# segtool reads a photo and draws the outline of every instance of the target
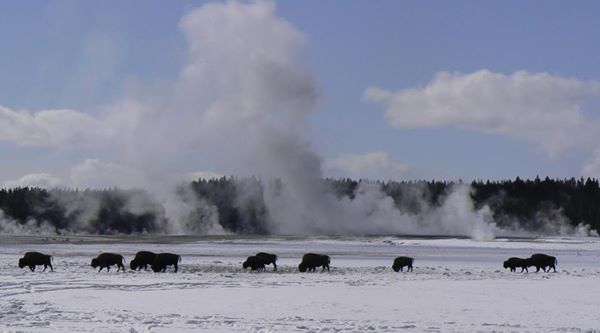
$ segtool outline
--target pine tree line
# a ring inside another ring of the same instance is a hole
[[[101,190],[82,190],[27,188],[0,189],[0,224],[9,221],[17,226],[38,227],[44,226],[63,233],[115,234],[158,233],[165,232],[168,223],[165,208],[152,194],[142,190],[125,190],[116,188]],[[513,180],[491,181],[476,180],[470,183],[474,208],[478,209],[486,205],[490,208],[496,223],[502,227],[510,227],[519,222],[519,228],[533,231],[546,228],[549,220],[561,218],[571,225],[587,224],[596,230],[600,230],[600,186],[597,179],[541,179],[537,177],[533,180]],[[193,181],[188,187],[180,187],[180,199],[192,207],[185,217],[187,230],[205,230],[202,225],[212,218],[226,231],[243,234],[268,234],[268,211],[263,196],[265,183],[257,178],[243,178],[224,177],[219,179]],[[425,209],[443,204],[445,198],[459,182],[435,181],[376,181],[382,191],[393,199],[398,209],[404,213],[418,215]],[[323,179],[325,187],[339,197],[354,198],[361,183],[368,181],[347,179]],[[278,181],[274,181],[276,186],[282,186]]]

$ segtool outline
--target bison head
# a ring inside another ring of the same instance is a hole
[[[159,272],[164,269],[165,266],[159,265],[151,265],[151,269],[155,272]]]
[[[305,264],[301,263],[302,264],[299,264],[298,268],[300,272],[306,272],[307,270],[307,266]]]
[[[399,272],[400,270],[400,266],[398,265],[393,265],[392,268],[395,272]]]
[[[19,268],[22,268],[26,266],[26,264],[24,258],[20,258],[22,259],[19,259]]]
[[[247,261],[245,261],[242,266],[243,266],[243,269],[246,269],[251,266],[249,262]]]
[[[95,268],[99,266],[98,260],[99,259],[96,258],[92,259],[91,264],[92,267]]]
[[[503,266],[505,269],[509,267],[508,261],[504,261]]]
[[[139,266],[137,263],[137,262],[134,258],[130,263],[130,267],[132,270],[136,270]]]

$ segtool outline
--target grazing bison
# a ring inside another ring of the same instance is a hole
[[[541,267],[545,273],[546,271],[546,267],[548,268],[547,271],[549,272],[551,268],[556,272],[556,268],[555,267],[557,263],[557,259],[553,256],[537,253],[539,254],[534,254],[530,257],[528,258],[529,264],[529,266],[535,266],[536,268],[536,273],[540,271],[539,270]]]
[[[298,267],[300,272],[305,272],[308,270],[309,272],[314,271],[318,266],[322,266],[322,270],[323,272],[326,268],[329,272],[330,257],[326,255],[317,254],[313,253],[306,253],[303,257],[301,262]]]
[[[512,257],[503,262],[503,266],[505,269],[509,267],[511,272],[515,272],[517,268],[521,268],[521,274],[523,271],[528,272],[528,266],[532,266],[529,260],[529,259],[518,258],[516,257]]]
[[[393,263],[392,268],[395,272],[403,271],[403,267],[407,266],[407,272],[409,272],[413,271],[413,265],[414,259],[410,257],[402,256],[400,256],[395,258]]]
[[[117,272],[122,269],[124,272],[125,270],[124,264],[124,259],[122,255],[118,254],[110,253],[100,253],[96,258],[92,259],[91,264],[92,268],[100,267],[99,272],[104,268],[106,268],[108,273],[110,270],[110,266],[117,265],[118,269]]]
[[[276,260],[277,262],[277,255],[268,253],[260,252],[261,253],[257,253],[256,256],[259,257],[263,258],[265,262],[265,265],[273,264],[275,272],[277,269]]]
[[[155,259],[156,255],[155,253],[147,251],[140,251],[136,253],[135,257],[130,263],[130,268],[133,270],[141,270],[143,267],[145,271],[146,270],[148,269],[148,266],[151,266]]]
[[[248,268],[249,266],[251,269],[251,271],[264,271],[265,269],[265,265],[267,261],[264,257],[258,256],[249,256],[246,260],[242,265],[244,270]]]
[[[52,259],[52,256],[44,254],[37,252],[26,252],[23,258],[19,259],[19,268],[23,268],[27,265],[32,272],[35,270],[35,266],[40,265],[44,265],[44,272],[49,266],[52,272],[53,268],[51,263]]]
[[[165,272],[168,266],[174,265],[174,272],[178,272],[178,264],[181,260],[181,257],[178,255],[170,253],[158,253],[155,258],[151,265],[151,269],[155,272]]]

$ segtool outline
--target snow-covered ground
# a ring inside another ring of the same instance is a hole
[[[600,242],[599,238],[475,241],[463,239],[339,238],[271,238],[235,237],[213,238],[173,237],[4,237],[0,238],[0,332],[198,332],[247,332],[397,332],[600,332]],[[183,257],[179,273],[96,271],[89,266],[91,259],[102,251],[122,253],[128,262],[138,250],[178,253]],[[557,273],[512,273],[502,268],[502,261],[512,256],[526,257],[539,251],[558,257]],[[279,268],[277,272],[252,273],[243,271],[241,265],[245,257],[261,251],[279,254]],[[24,252],[33,250],[54,255],[55,272],[42,272],[39,266],[35,272],[18,268],[17,262]],[[304,252],[325,253],[332,257],[331,273],[298,273],[297,266]],[[393,258],[400,255],[414,256],[414,273],[395,273],[390,268]]]

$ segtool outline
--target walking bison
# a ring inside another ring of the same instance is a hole
[[[521,268],[521,273],[525,271],[526,272],[528,272],[528,266],[532,266],[529,259],[520,258],[516,257],[512,257],[505,261],[504,261],[503,265],[504,269],[509,268],[511,272],[515,272],[517,268]]]
[[[19,268],[23,269],[26,265],[32,272],[35,270],[35,266],[42,265],[44,266],[44,272],[49,266],[52,272],[53,268],[51,263],[53,257],[49,255],[44,254],[37,252],[28,252],[24,254],[23,258],[19,259]]]
[[[400,256],[395,258],[393,263],[392,268],[395,272],[403,271],[403,267],[407,266],[407,272],[412,272],[413,270],[413,265],[414,259],[410,257],[402,256]]]
[[[260,256],[248,256],[246,260],[242,265],[242,266],[244,270],[250,267],[251,271],[263,271],[265,270],[265,266],[267,262],[265,258]]]
[[[155,259],[156,255],[155,253],[147,251],[140,251],[138,252],[137,252],[133,260],[131,260],[130,264],[130,268],[133,270],[141,270],[143,267],[145,271],[146,270],[148,269],[148,266],[151,266]]]
[[[547,268],[548,273],[552,268],[556,272],[557,259],[553,256],[551,256],[544,254],[538,253],[534,254],[527,259],[529,262],[529,266],[536,266],[536,274],[539,270],[541,267],[545,273]]]
[[[304,272],[308,271],[311,272],[316,270],[316,267],[322,266],[322,270],[323,272],[326,268],[329,272],[330,257],[326,255],[317,254],[313,253],[306,253],[303,257],[301,262],[298,267],[300,272]]]
[[[264,259],[266,265],[272,264],[274,267],[274,271],[277,271],[277,267],[276,263],[277,259],[277,255],[263,252],[261,252],[256,254],[257,257],[260,257]]]
[[[122,255],[118,254],[110,253],[102,253],[91,261],[91,265],[93,268],[100,267],[99,272],[104,268],[106,268],[108,273],[110,270],[110,266],[115,265],[118,267],[117,272],[121,270],[125,271],[124,263],[124,259]]]
[[[158,253],[155,258],[151,265],[151,269],[155,272],[165,272],[168,266],[174,266],[174,272],[178,272],[178,264],[181,260],[181,257],[179,255],[170,253]]]

